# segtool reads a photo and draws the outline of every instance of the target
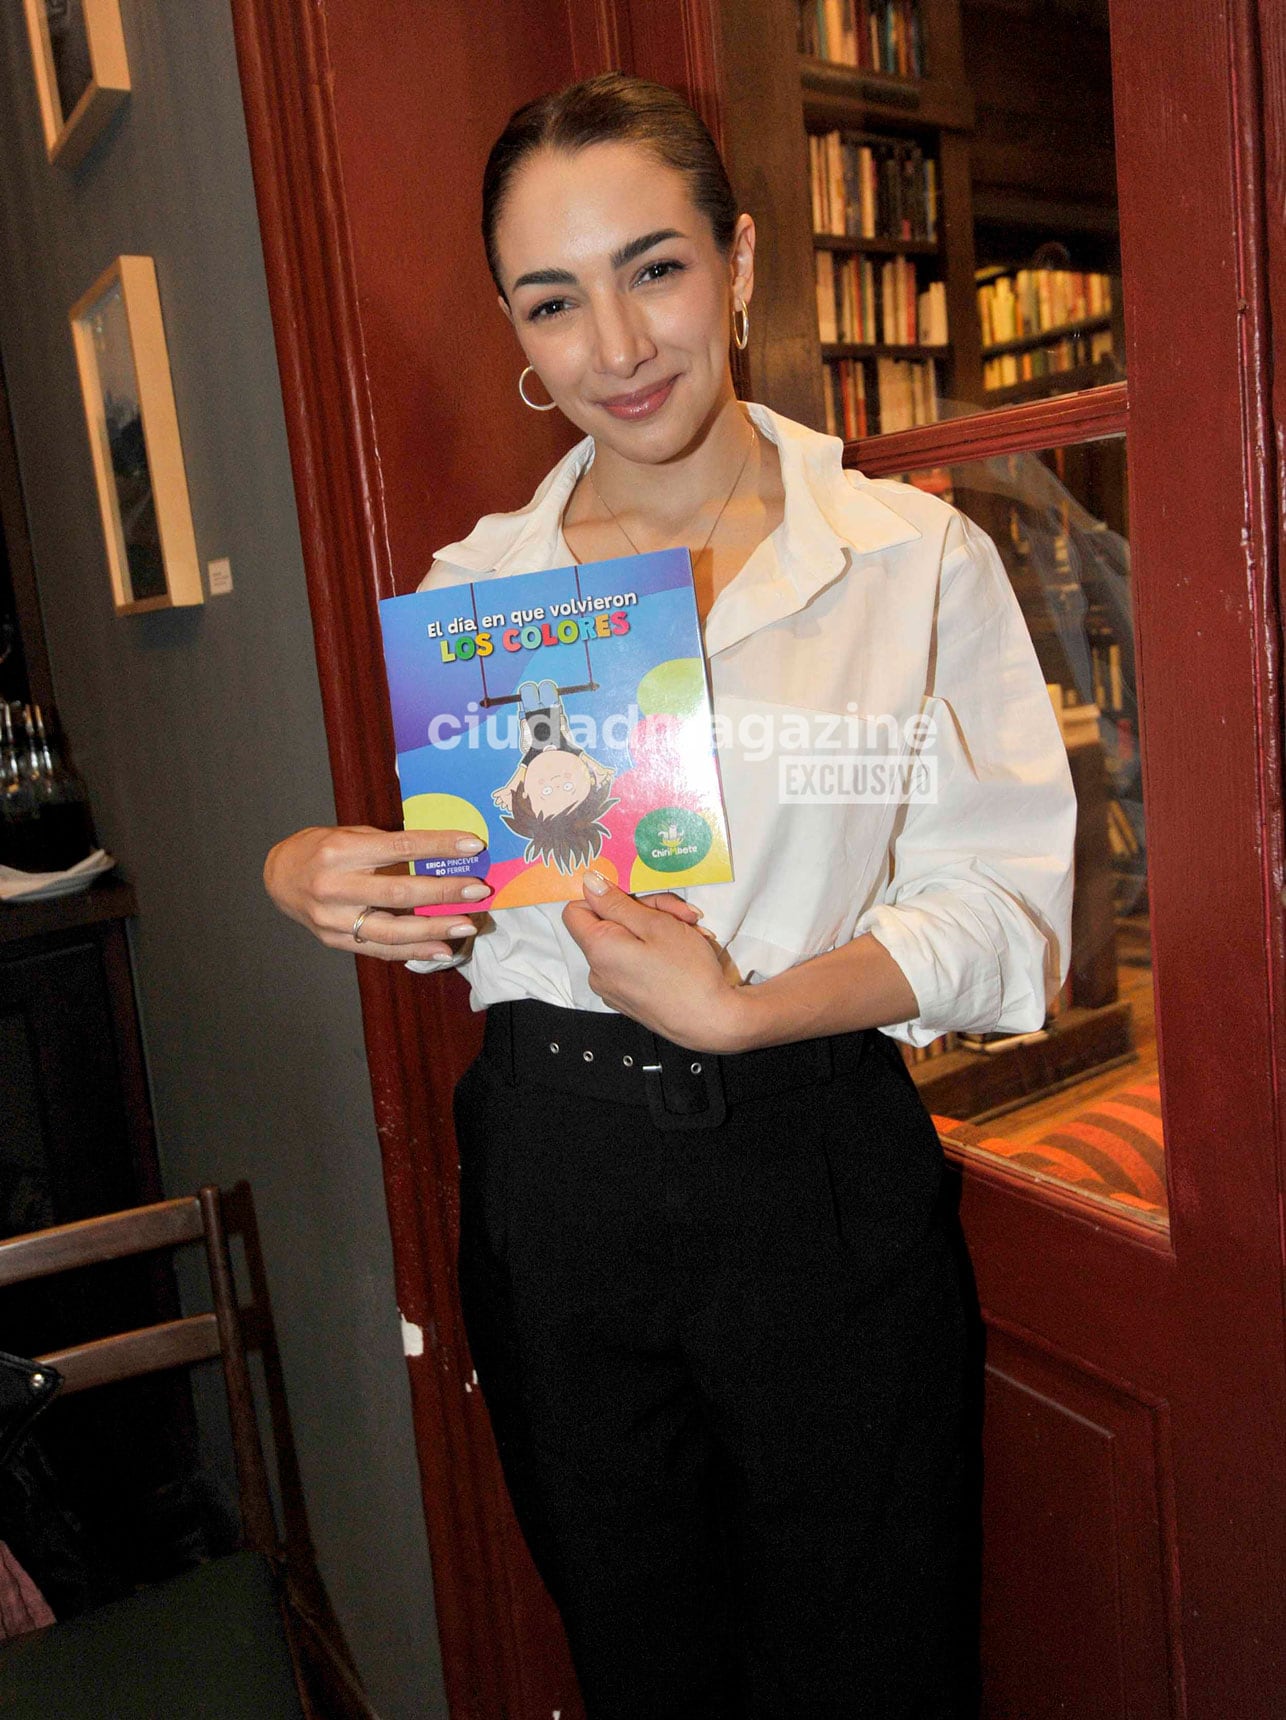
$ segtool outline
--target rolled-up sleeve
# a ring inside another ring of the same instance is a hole
[[[944,545],[928,694],[923,706],[934,727],[919,751],[922,760],[936,759],[936,792],[899,807],[884,898],[860,916],[853,935],[872,934],[898,962],[917,998],[917,1015],[882,1031],[917,1048],[948,1031],[1026,1031],[1043,1026],[1049,1002],[1065,980],[1069,965],[1076,800],[1062,735],[1017,598],[992,540],[963,515],[955,516]]]

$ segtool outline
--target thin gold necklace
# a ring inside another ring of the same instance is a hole
[[[732,485],[727,494],[703,543],[692,555],[694,563],[709,545],[718,526],[740,483],[748,464],[750,455],[757,443],[758,437],[753,424],[747,424],[751,432],[751,441]],[[586,470],[590,486],[598,500],[611,516],[620,531],[636,554],[646,553],[639,548],[624,526],[619,517],[599,491],[593,478],[592,466]],[[568,546],[578,565],[584,563],[569,542]],[[688,521],[676,535],[682,537],[687,528]]]

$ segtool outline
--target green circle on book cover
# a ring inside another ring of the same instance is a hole
[[[665,873],[686,871],[700,864],[712,846],[712,832],[706,818],[685,808],[671,806],[649,812],[635,827],[634,838],[638,857],[651,869]]]
[[[640,711],[645,715],[668,714],[683,719],[702,708],[706,690],[703,659],[698,658],[674,658],[656,665],[643,676],[638,685],[636,698]]]

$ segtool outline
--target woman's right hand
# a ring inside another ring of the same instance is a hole
[[[434,878],[407,873],[385,874],[379,868],[405,865],[415,859],[459,857],[482,847],[469,831],[446,829],[389,832],[366,826],[348,827],[308,827],[271,848],[264,865],[264,886],[276,906],[330,948],[390,961],[430,961],[457,954],[448,939],[472,935],[478,928],[466,915],[486,911],[478,905],[493,893],[479,879],[462,876]],[[459,901],[460,914],[427,917],[413,914],[417,906]],[[365,910],[357,941],[352,928]],[[473,849],[460,849],[461,841],[474,843]],[[469,899],[463,891],[483,891]]]

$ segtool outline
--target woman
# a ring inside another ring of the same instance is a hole
[[[958,1231],[942,1199],[942,1149],[898,1050],[954,1029],[1035,1029],[1067,970],[1075,799],[1056,721],[1013,593],[989,539],[938,498],[842,470],[838,442],[734,397],[728,344],[745,342],[754,284],[755,224],[736,207],[714,144],[690,108],[661,87],[609,74],[543,99],[516,113],[486,164],[483,227],[491,270],[526,363],[518,383],[529,406],[553,405],[586,434],[521,511],[485,517],[466,539],[439,552],[425,584],[449,584],[681,545],[691,548],[720,743],[735,881],[637,899],[587,868],[583,899],[429,929],[406,909],[452,899],[480,912],[486,886],[376,874],[389,862],[472,851],[464,832],[303,831],[271,851],[265,880],[276,902],[332,947],[428,968],[462,966],[487,1017],[484,1047],[454,1094],[461,1167],[460,1289],[468,1336],[520,1525],[563,1619],[591,1720],[748,1715],[779,1720],[953,1716],[965,1637],[959,1605],[966,1340]]]

